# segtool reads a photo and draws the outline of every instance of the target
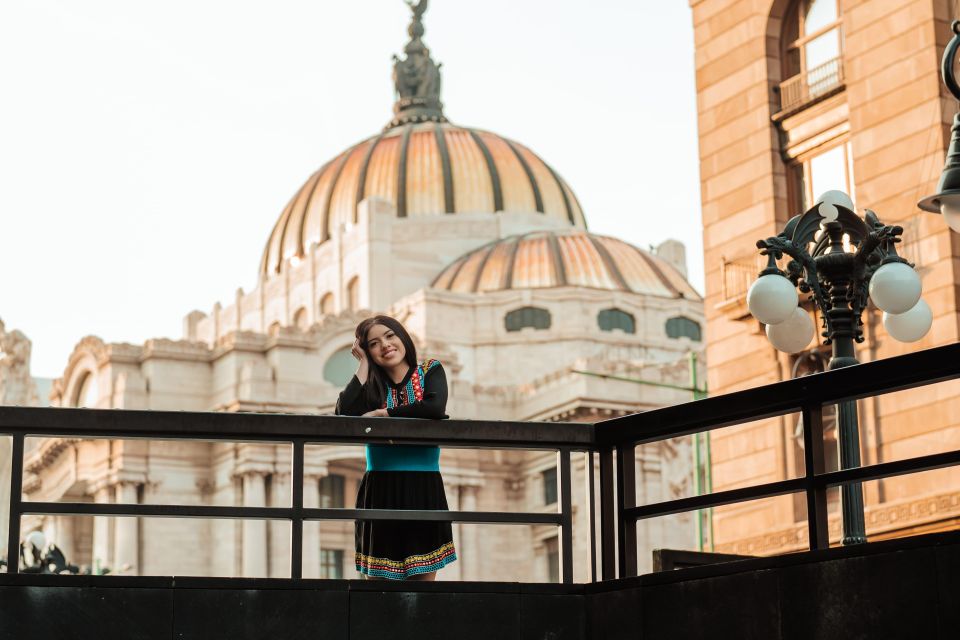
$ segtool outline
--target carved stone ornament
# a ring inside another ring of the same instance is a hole
[[[31,341],[19,330],[7,331],[2,320],[0,320],[0,405],[36,406],[38,403],[37,390],[30,373]]]

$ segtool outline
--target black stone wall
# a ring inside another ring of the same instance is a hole
[[[455,640],[660,640],[733,638],[767,640],[960,639],[960,533],[949,533],[815,552],[702,567],[592,585],[537,585],[494,583],[408,583],[345,581],[220,580],[197,578],[58,577],[0,575],[0,640],[244,640],[251,639],[314,640],[448,639]]]

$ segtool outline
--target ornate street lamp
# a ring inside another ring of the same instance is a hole
[[[960,115],[956,113],[951,130],[951,139],[944,168],[937,189],[937,193],[921,200],[918,204],[919,208],[925,211],[943,214],[945,221],[953,231],[960,232]],[[954,71],[955,58],[960,45],[960,21],[955,20],[951,25],[954,35],[944,52],[941,64],[941,74],[943,82],[953,96],[960,102],[960,89]]]
[[[798,303],[797,288],[819,309],[826,344],[832,345],[832,356],[828,364],[830,370],[857,364],[854,345],[863,341],[862,314],[870,298],[883,312],[883,323],[890,335],[899,341],[912,342],[922,338],[932,325],[932,314],[928,305],[921,299],[921,281],[913,267],[896,253],[895,244],[901,240],[902,227],[882,224],[871,210],[866,210],[864,219],[857,216],[850,197],[840,191],[827,191],[810,210],[789,220],[780,235],[756,242],[768,263],[748,292],[747,301],[751,314],[766,325],[766,335],[775,348],[788,353],[798,353],[808,346],[814,334],[814,325],[809,315]],[[856,402],[839,402],[838,425],[840,464],[841,469],[861,466]],[[842,486],[843,545],[866,542],[861,483],[849,483]],[[777,263],[785,255],[791,258],[782,271]]]

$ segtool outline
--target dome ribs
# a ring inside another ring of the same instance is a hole
[[[280,234],[279,260],[283,261],[295,255],[303,257],[304,253],[302,239],[302,225],[309,203],[309,196],[311,196],[322,173],[323,168],[311,177],[303,188],[296,194],[289,214]],[[296,245],[292,254],[288,255],[288,243]]]
[[[455,212],[454,202],[453,181],[450,160],[450,156],[446,142],[444,133],[440,123],[434,123],[434,132],[441,161],[441,165],[443,180],[445,213],[450,214]]]
[[[512,243],[509,254],[507,258],[507,265],[504,271],[504,279],[501,289],[511,289],[513,282],[513,278],[516,259],[520,243],[523,237],[517,237]]]
[[[567,191],[563,182],[555,170],[550,165],[543,161],[544,165],[553,177],[560,191],[563,201],[568,220],[572,225],[576,226],[577,223],[575,217]]]
[[[587,235],[607,269],[609,274],[613,277],[622,290],[629,291],[631,290],[627,284],[622,273],[606,247],[595,237],[591,235]]]
[[[556,234],[549,232],[548,237],[549,246],[557,282],[557,286],[563,286],[567,285],[567,280],[565,267],[563,263],[560,246]]]
[[[316,191],[323,175],[329,167],[332,161],[328,161],[316,174],[317,179],[311,187],[303,209],[303,213],[300,220],[298,232],[298,242],[301,251],[305,252],[305,230],[307,221]]]
[[[492,182],[482,152],[468,130],[442,125],[446,144],[449,153],[455,213],[494,212],[494,198]]]
[[[321,218],[323,226],[322,229],[321,242],[325,241],[330,238],[330,210],[334,192],[345,165],[352,153],[359,145],[355,145],[342,154],[332,179],[324,194],[323,213]]]
[[[471,129],[469,133],[480,150],[485,160],[491,181],[493,191],[494,203],[494,212],[502,212],[504,208],[503,201],[502,187],[497,169],[494,160],[490,151],[477,132]]]
[[[638,252],[661,281],[667,290],[671,292],[676,297],[683,297],[679,289],[673,284],[653,258],[642,252]]]
[[[374,150],[385,135],[381,132],[373,141],[369,146],[361,163],[352,218],[354,223],[357,223],[357,207],[364,198],[367,175],[369,166]]]
[[[265,247],[261,263],[261,273],[268,274],[270,267],[270,259],[275,240],[277,237],[277,231],[285,221],[289,211],[296,197],[296,193],[288,203],[274,225],[270,235],[270,240]],[[279,262],[278,260],[275,270],[279,270]]]
[[[477,292],[486,267],[494,251],[494,247],[492,244],[488,244],[484,249],[484,255],[478,268],[472,285],[471,292]]]
[[[514,142],[505,138],[503,139],[513,152],[523,169],[530,183],[534,198],[536,211],[540,213],[544,213],[544,208],[542,196],[539,186],[530,165],[519,150]]]
[[[407,158],[410,138],[413,126],[405,124],[402,136],[398,166],[397,199],[396,206],[397,216],[401,218],[407,217],[407,190],[406,186],[407,168]]]

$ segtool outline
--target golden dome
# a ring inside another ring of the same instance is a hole
[[[467,293],[520,289],[574,286],[608,290],[619,290],[662,297],[701,300],[700,296],[674,266],[649,252],[614,238],[573,229],[566,231],[540,231],[504,238],[467,253],[446,267],[432,283],[434,288]]]
[[[265,248],[261,264],[261,273],[279,272],[286,261],[295,256],[303,257],[311,244],[325,242],[337,224],[357,221],[357,204],[365,198],[377,196],[394,203],[399,218],[477,212],[536,212],[566,221],[574,227],[586,228],[585,219],[573,191],[548,164],[523,145],[489,132],[456,126],[446,122],[421,122],[395,126],[346,150],[313,174],[289,202],[275,225]]]

